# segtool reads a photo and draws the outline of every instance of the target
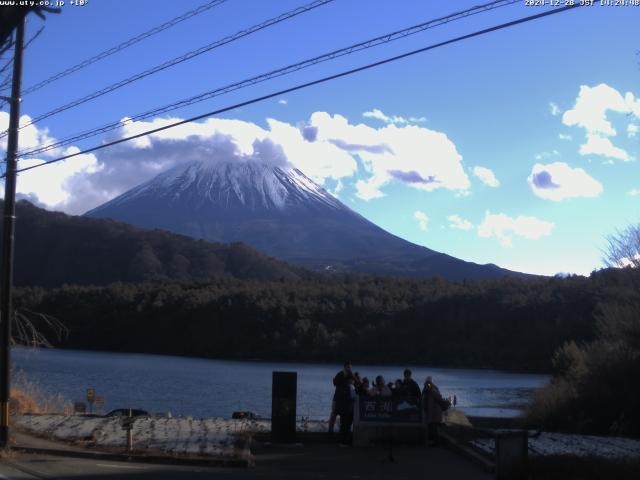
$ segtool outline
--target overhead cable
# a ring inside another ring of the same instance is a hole
[[[24,128],[45,119],[78,106],[112,92],[132,83],[182,63],[217,48],[287,20],[336,0],[315,0],[310,3],[272,18],[266,21],[243,30],[231,35],[218,40],[174,58],[156,66],[117,82],[99,90],[65,104],[43,114],[37,116],[26,123],[22,124],[20,128]],[[1,139],[7,135],[7,130],[0,135]]]
[[[424,22],[404,29],[389,33],[343,48],[265,73],[184,99],[132,116],[129,120],[137,121],[153,117],[260,83],[298,71],[318,64],[394,41],[423,31],[477,14],[516,3],[521,0],[500,0],[477,6],[442,17]],[[63,146],[123,127],[123,121],[117,121],[67,137],[63,139],[26,151],[19,152],[19,157],[32,156]]]
[[[582,6],[581,3],[567,6],[546,11],[491,27],[434,44],[415,50],[391,57],[359,67],[301,84],[220,109],[202,114],[120,139],[98,145],[90,148],[17,170],[17,172],[24,172],[69,159],[75,157],[107,148],[182,125],[226,112],[300,90],[387,64],[441,47],[528,22],[552,15],[565,12]]]

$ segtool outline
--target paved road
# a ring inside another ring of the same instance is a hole
[[[450,480],[488,480],[494,476],[483,472],[463,458],[443,448],[429,449],[422,447],[404,447],[393,450],[394,463],[389,461],[389,450],[382,448],[356,449],[331,445],[309,445],[284,447],[264,446],[256,453],[256,467],[247,469],[161,465],[127,462],[120,462],[27,454],[16,454],[15,458],[0,461],[0,480],[67,479],[107,480],[112,479],[159,479],[194,479],[213,478],[242,480],[249,479],[328,479],[332,480],[347,479],[392,479],[397,480],[422,478]]]

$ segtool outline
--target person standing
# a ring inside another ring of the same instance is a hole
[[[375,383],[373,387],[369,391],[369,396],[379,396],[388,397],[392,396],[392,392],[385,383],[383,376],[379,375],[375,379]]]
[[[354,407],[356,395],[355,382],[355,377],[352,375],[347,375],[347,389],[340,392],[336,398],[336,411],[340,418],[340,444],[344,446],[351,445],[351,428],[354,417]]]
[[[427,420],[427,438],[429,446],[437,446],[439,443],[438,429],[443,419],[443,409],[448,408],[448,402],[444,400],[438,388],[433,382],[431,376],[428,376],[425,381],[424,388],[422,394],[426,420]]]
[[[343,369],[336,374],[333,379],[333,383],[335,390],[332,401],[330,418],[329,419],[328,431],[331,436],[333,434],[335,425],[336,418],[338,414],[337,407],[337,402],[340,397],[348,396],[349,390],[348,377],[352,376],[352,365],[350,361],[345,361],[343,365]]]
[[[406,368],[403,373],[403,380],[401,384],[401,396],[405,398],[414,404],[418,404],[421,397],[421,391],[417,383],[412,378],[412,374],[411,370]]]
[[[371,388],[370,383],[368,378],[367,377],[363,377],[360,385],[356,387],[356,393],[360,396],[365,396],[369,394],[370,386]]]

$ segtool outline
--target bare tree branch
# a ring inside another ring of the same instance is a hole
[[[14,316],[13,327],[12,344],[19,344],[34,347],[44,347],[51,348],[53,346],[42,330],[46,330],[53,333],[59,340],[68,335],[68,328],[59,320],[51,315],[24,309],[15,310]]]
[[[607,266],[618,268],[629,267],[636,268],[640,267],[640,225],[631,225],[622,230],[619,230],[614,234],[607,237],[607,247],[604,253],[604,261]]]

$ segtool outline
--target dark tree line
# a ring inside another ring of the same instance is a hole
[[[615,298],[627,281],[620,271],[602,271],[589,277],[522,279],[505,278],[500,280],[455,283],[438,279],[424,280],[358,275],[315,276],[297,280],[243,280],[223,278],[206,282],[161,281],[138,283],[116,283],[105,286],[65,286],[53,289],[22,288],[16,294],[16,307],[53,315],[68,327],[68,336],[52,342],[58,347],[119,351],[144,352],[217,358],[317,361],[339,361],[347,357],[363,362],[419,363],[444,366],[484,367],[549,372],[554,352],[567,341],[585,342],[593,339],[596,331],[596,318],[602,303]]]
[[[45,211],[25,201],[17,203],[17,214],[15,250],[15,285],[53,287],[65,284],[82,284],[105,285],[116,281],[133,282],[168,279],[181,280],[206,280],[219,277],[229,277],[241,279],[295,279],[309,274],[301,269],[269,257],[242,243],[215,244],[160,230],[144,230],[116,221],[66,215],[62,213]]]

